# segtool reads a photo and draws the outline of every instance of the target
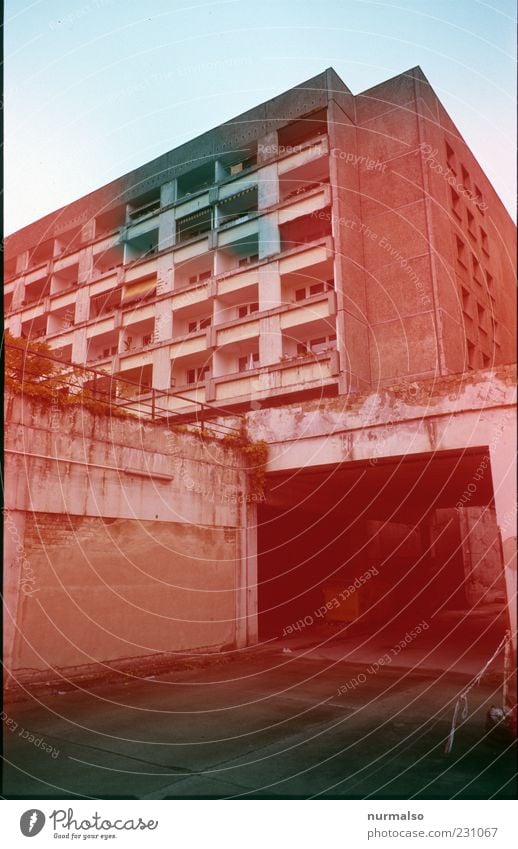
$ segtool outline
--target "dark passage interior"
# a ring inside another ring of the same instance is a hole
[[[409,627],[422,617],[498,605],[503,609],[505,597],[500,548],[493,506],[489,457],[482,452],[448,452],[383,459],[370,463],[353,463],[268,476],[266,503],[259,507],[258,556],[258,580],[259,636],[262,641],[304,631],[305,637],[321,625],[358,634],[393,623]],[[485,470],[473,493],[471,484],[481,463]],[[469,499],[460,510],[457,506],[469,486]]]

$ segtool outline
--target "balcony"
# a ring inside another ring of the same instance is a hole
[[[140,221],[142,219],[154,216],[160,209],[160,189],[158,188],[144,194],[135,199],[129,203],[127,212],[128,218],[128,222]]]

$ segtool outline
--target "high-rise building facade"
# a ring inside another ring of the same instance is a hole
[[[123,396],[146,399],[153,389],[169,394],[160,403],[172,412],[190,414],[201,401],[240,411],[252,404],[280,404],[302,397],[364,391],[390,383],[482,369],[514,361],[514,227],[497,194],[418,67],[355,96],[332,69],[235,118],[13,234],[5,242],[5,305],[7,326],[13,335],[47,341],[59,359],[105,371],[107,389],[112,375],[129,381]]]

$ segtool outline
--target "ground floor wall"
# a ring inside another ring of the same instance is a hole
[[[114,667],[133,660],[146,664],[159,658],[246,645],[255,635],[249,622],[247,585],[253,581],[254,553],[249,527],[254,507],[244,463],[237,450],[216,441],[162,425],[94,415],[84,409],[50,410],[42,403],[10,395],[7,400],[6,462],[5,466],[4,663],[11,683],[58,677],[63,674]]]
[[[56,673],[59,669],[171,653],[189,652],[234,645],[236,638],[236,577],[239,554],[239,536],[236,529],[164,522],[70,516],[48,513],[27,513],[23,541],[23,562],[18,564],[22,582],[16,612],[16,626],[12,664],[18,675],[38,670]]]

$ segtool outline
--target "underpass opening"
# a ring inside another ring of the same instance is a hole
[[[458,657],[483,653],[502,636],[508,624],[501,549],[494,509],[489,454],[483,449],[374,459],[369,462],[340,464],[332,467],[302,468],[267,476],[266,500],[258,512],[258,625],[260,641],[277,639],[288,645],[308,646],[347,640],[351,645],[376,637],[379,644],[412,631],[420,623],[427,623],[428,642],[443,646],[435,659],[436,663],[447,649]]]

